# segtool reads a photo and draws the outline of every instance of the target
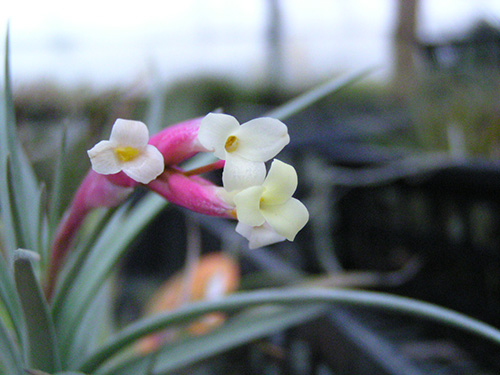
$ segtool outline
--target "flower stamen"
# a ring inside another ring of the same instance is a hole
[[[226,151],[230,153],[235,151],[237,149],[238,145],[239,142],[237,137],[233,135],[232,135],[228,137],[224,146]]]
[[[114,150],[119,160],[123,162],[127,162],[132,160],[136,158],[139,155],[140,151],[136,148],[128,146],[124,146],[126,147],[116,147],[115,150]]]

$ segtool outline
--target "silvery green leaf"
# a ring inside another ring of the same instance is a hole
[[[25,372],[29,375],[85,375],[84,373],[78,372],[68,371],[70,372],[64,371],[66,372],[60,372],[52,374],[47,373],[39,370],[33,369],[26,369]]]
[[[11,254],[18,247],[37,249],[38,241],[39,216],[37,210],[33,210],[33,207],[38,207],[39,189],[35,174],[18,138],[17,133],[10,75],[9,46],[9,33],[7,29],[5,46],[4,75],[4,86],[0,93],[0,191],[5,192],[9,183],[14,187],[13,194],[10,198],[4,193],[0,195],[1,214],[5,226],[4,233],[6,242],[7,254]],[[21,230],[21,235],[16,238],[10,235],[15,226]],[[8,154],[10,155],[11,171],[9,178],[6,170]],[[9,205],[8,199],[12,199]]]
[[[209,333],[201,336],[193,336],[165,345],[156,356],[138,357],[129,356],[125,359],[119,360],[97,371],[95,375],[133,375],[129,368],[136,370],[146,368],[151,365],[150,360],[155,362],[151,373],[155,375],[166,375],[182,368],[199,362],[236,347],[267,336],[318,317],[325,312],[325,305],[307,305],[302,307],[287,308],[272,306],[267,306],[249,309],[232,318],[220,327]]]
[[[17,345],[14,339],[11,334],[5,325],[4,321],[0,319],[0,369],[4,370],[6,374],[18,375],[22,374],[24,365],[19,345]]]
[[[165,200],[157,195],[149,194],[131,209],[126,205],[120,207],[109,221],[94,244],[85,260],[64,296],[58,303],[58,310],[53,310],[53,314],[61,347],[64,351],[62,355],[63,363],[68,359],[69,349],[78,325],[84,320],[92,301],[99,292],[107,279],[114,271],[116,264],[132,242],[140,232],[150,221],[166,204]]]
[[[45,371],[53,372],[61,370],[60,365],[53,322],[50,315],[48,306],[44,297],[42,290],[33,270],[32,262],[40,258],[38,254],[27,250],[19,249],[15,251],[14,266],[14,275],[17,289],[23,312],[27,332],[28,344],[28,354],[30,365],[34,368],[41,369]]]

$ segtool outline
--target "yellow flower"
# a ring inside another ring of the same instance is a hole
[[[239,223],[236,230],[250,241],[249,248],[255,248],[286,239],[293,241],[296,235],[305,225],[309,218],[308,210],[300,201],[292,197],[297,187],[297,175],[295,170],[292,166],[275,159],[270,168],[268,175],[262,185],[249,187],[235,194],[233,199],[236,207],[236,213]]]

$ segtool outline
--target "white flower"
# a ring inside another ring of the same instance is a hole
[[[277,119],[269,118],[258,118],[240,125],[236,119],[230,115],[210,113],[202,120],[198,135],[198,139],[202,146],[208,150],[214,152],[215,156],[226,161],[223,173],[223,184],[225,189],[229,191],[237,190],[262,183],[265,177],[266,171],[264,163],[277,155],[290,140],[286,125]]]
[[[101,141],[88,151],[93,170],[98,173],[106,175],[113,174],[123,171],[128,176],[138,182],[146,184],[150,182],[160,175],[164,169],[164,160],[162,155],[156,147],[148,144],[149,134],[147,127],[144,123],[137,121],[117,119],[112,129],[109,141]]]
[[[292,197],[297,187],[297,175],[295,169],[291,166],[278,160],[274,160],[265,181],[259,186],[251,186],[235,194],[233,199],[236,209],[236,214],[239,224],[238,232],[250,240],[250,247],[257,247],[286,239],[293,241],[296,235],[306,224],[309,218],[307,208],[298,200]]]
[[[260,226],[256,226],[256,227],[244,224],[241,222],[239,222],[236,227],[236,232],[248,239],[249,243],[249,248],[252,249],[258,248],[279,242],[284,241],[286,238],[280,235],[275,231],[266,223]]]

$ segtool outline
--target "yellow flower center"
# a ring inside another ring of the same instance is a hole
[[[237,137],[233,135],[232,135],[228,137],[225,144],[225,150],[230,153],[235,151],[237,149],[238,145],[239,142]]]
[[[115,152],[119,160],[123,162],[127,162],[132,160],[136,158],[140,152],[137,148],[126,146],[124,147],[119,147],[115,148]]]

